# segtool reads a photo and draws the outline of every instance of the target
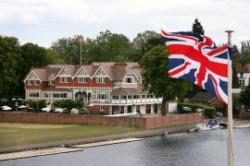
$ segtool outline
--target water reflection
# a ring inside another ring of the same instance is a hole
[[[119,144],[86,149],[84,151],[54,155],[38,157],[0,162],[0,166],[77,166],[81,165],[88,166],[227,166],[226,130],[215,130],[198,133],[193,133],[189,134],[185,133],[180,134],[168,135],[164,137],[157,137],[147,138],[141,141]],[[235,158],[235,166],[250,166],[250,145],[249,141],[250,135],[250,129],[234,129],[234,136]]]

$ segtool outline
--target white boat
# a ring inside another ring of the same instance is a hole
[[[188,133],[189,132],[193,132],[204,131],[213,129],[217,129],[221,127],[220,126],[219,123],[217,119],[208,119],[210,120],[206,123],[198,123],[195,128],[189,129]]]

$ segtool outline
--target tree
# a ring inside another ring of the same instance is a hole
[[[46,53],[46,49],[37,45],[37,44],[30,43],[26,43],[20,47],[20,59],[18,62],[16,74],[17,79],[18,83],[15,90],[15,94],[19,96],[23,96],[24,94],[24,84],[23,82],[24,78],[28,72],[32,67],[39,67],[44,66],[50,63]]]
[[[240,103],[244,105],[248,108],[250,108],[250,101],[249,103],[250,99],[250,85],[248,85],[240,94]]]
[[[60,54],[58,55],[63,58],[61,59],[64,59],[65,63],[72,64],[80,64],[80,45],[77,40],[77,36],[73,36],[75,37],[63,38],[59,39],[55,42],[52,44],[51,48],[55,50],[57,50],[55,51]],[[83,47],[82,49],[83,53],[85,50]],[[82,45],[84,44],[82,43],[81,43]]]
[[[143,76],[145,80],[145,88],[149,89],[149,92],[154,94],[158,97],[163,97],[161,111],[162,109],[162,115],[166,115],[166,102],[169,100],[175,99],[177,97],[181,100],[186,93],[188,89],[188,88],[185,83],[181,80],[176,79],[168,78],[167,73],[167,61],[166,50],[164,46],[158,46],[153,48],[144,55],[141,62],[144,71],[143,72]],[[177,90],[180,89],[182,90]]]
[[[139,62],[144,54],[152,48],[158,45],[162,45],[163,44],[163,40],[161,38],[160,34],[159,34],[154,31],[144,31],[146,32],[138,33],[137,35],[133,40],[133,53],[131,59],[134,61]]]
[[[19,83],[17,78],[18,78],[16,71],[17,71],[17,67],[20,63],[20,46],[17,38],[13,37],[6,37],[0,36],[0,79],[0,97],[7,98],[11,99],[15,92],[15,88],[18,83]]]
[[[100,32],[100,33],[96,38],[96,43],[98,47],[99,50],[99,54],[98,55],[100,59],[100,61],[128,61],[129,55],[131,54],[132,50],[132,46],[128,38],[122,34],[112,33],[108,30],[104,31],[106,32]]]
[[[60,56],[60,53],[56,50],[51,48],[47,48],[49,49],[46,49],[46,55],[47,61],[51,64],[63,64],[65,63],[64,59]]]
[[[204,30],[201,24],[198,19],[199,18],[195,18],[195,20],[192,26],[192,32],[197,34],[204,35]]]

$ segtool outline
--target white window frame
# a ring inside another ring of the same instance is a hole
[[[39,98],[40,94],[39,96],[39,92],[29,92],[29,97],[34,98]],[[35,96],[35,94],[36,94],[36,95]]]
[[[80,76],[82,77],[78,77],[77,80],[78,83],[87,83],[88,81],[88,77]]]
[[[105,82],[105,77],[99,77],[101,76],[97,77],[96,78],[96,83],[100,84],[104,84]]]
[[[69,83],[70,81],[70,77],[60,77],[60,83]]]

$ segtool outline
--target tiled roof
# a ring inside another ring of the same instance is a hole
[[[206,92],[199,92],[197,93],[192,97],[191,96],[190,100],[200,102],[208,102],[208,103],[217,98],[213,96]]]
[[[29,75],[30,72],[34,71],[39,78],[40,79],[44,81],[48,81],[48,78],[51,74],[54,78],[63,68],[73,77],[78,72],[80,68],[81,68],[91,76],[93,76],[101,65],[104,71],[111,79],[112,80],[122,80],[126,74],[127,73],[131,73],[136,74],[137,78],[141,79],[142,80],[141,72],[143,72],[138,63],[132,62],[106,62],[96,63],[98,62],[87,65],[81,65],[83,66],[77,65],[66,65],[68,64],[62,65],[53,64],[45,67],[37,68],[32,68],[25,78]]]
[[[242,65],[238,65],[237,68],[237,72],[244,73],[250,73],[250,63],[249,63]]]
[[[125,95],[140,94],[148,94],[148,92],[146,91],[144,91],[143,86],[139,86],[136,88],[118,88],[114,89],[114,92],[113,90],[112,95]]]

